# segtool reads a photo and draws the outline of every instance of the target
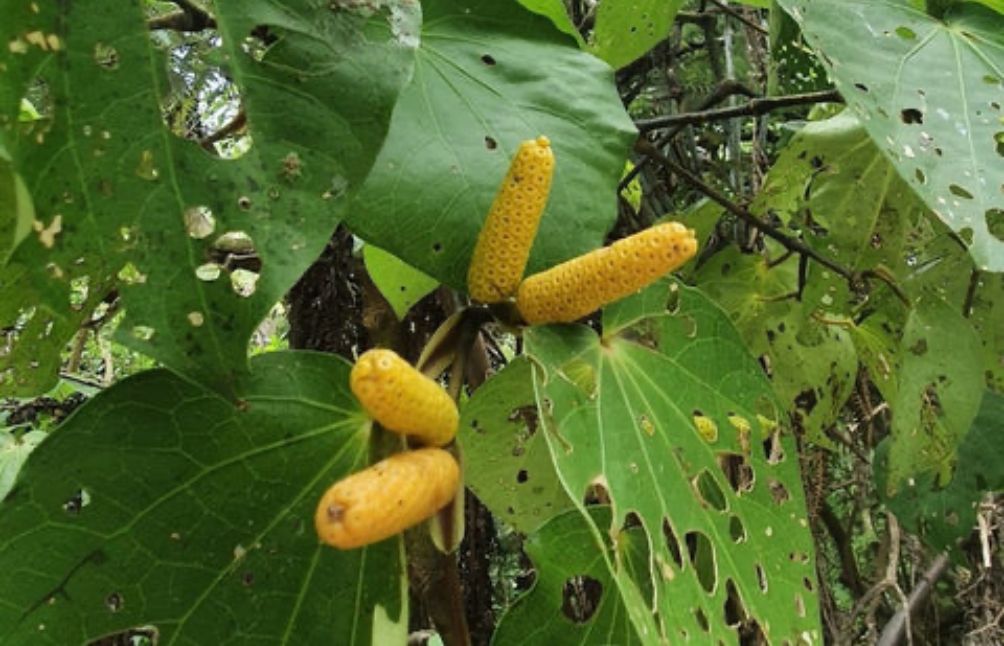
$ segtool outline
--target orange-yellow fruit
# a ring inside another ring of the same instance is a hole
[[[468,274],[468,287],[472,299],[486,303],[495,303],[505,300],[516,292],[523,274],[548,196],[553,175],[554,157],[547,137],[540,135],[537,139],[522,142],[501,185],[480,232],[473,254]]]
[[[315,513],[315,527],[321,541],[341,549],[356,548],[386,539],[432,516],[454,498],[460,475],[459,465],[449,452],[436,448],[425,448],[393,455],[332,485],[321,498]]]
[[[575,321],[607,304],[620,299],[644,287],[663,275],[682,265],[696,253],[697,243],[693,231],[678,223],[672,222],[656,226],[615,242],[609,246],[595,250],[527,278],[519,287],[516,303],[523,320],[532,325]]]
[[[438,383],[424,375],[391,350],[374,348],[361,355],[350,373],[350,388],[367,412],[386,429],[401,434],[412,436],[425,444],[439,446],[449,443],[455,436],[459,421],[459,416],[455,402]]]

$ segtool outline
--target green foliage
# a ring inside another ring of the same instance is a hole
[[[631,2],[600,2],[596,13],[596,24],[592,37],[590,49],[598,56],[616,68],[624,67],[638,58],[667,36],[676,13],[685,2],[681,0],[635,0]]]
[[[998,138],[1002,130],[1000,104],[1004,82],[1004,17],[979,4],[958,3],[946,14],[944,22],[913,9],[905,0],[778,0],[781,5],[799,22],[809,43],[825,54],[822,58],[835,83],[872,138],[900,175],[940,219],[966,240],[977,266],[983,270],[1004,272],[1004,239],[999,228],[1001,187],[1004,183],[1004,151]]]
[[[476,0],[463,8],[447,0],[428,0],[423,6],[427,28],[418,49],[414,76],[398,102],[388,138],[372,172],[346,218],[356,234],[447,285],[464,289],[469,261],[480,228],[519,142],[542,134],[550,137],[557,162],[552,189],[527,269],[529,274],[598,246],[617,215],[615,190],[634,132],[611,82],[612,71],[593,57],[579,50],[546,19],[510,2]]]
[[[237,404],[162,370],[144,372],[95,397],[33,454],[22,479],[0,507],[0,566],[7,574],[0,585],[0,641],[7,643],[79,643],[155,620],[161,639],[201,643],[223,641],[239,636],[270,642],[316,643],[342,634],[341,643],[403,643],[407,625],[399,563],[401,543],[392,540],[364,550],[337,552],[319,544],[311,526],[312,511],[322,491],[334,480],[367,464],[369,425],[347,387],[348,364],[336,357],[310,353],[272,353],[252,360],[252,373],[237,384]]]
[[[1004,397],[985,390],[976,419],[958,448],[958,456],[950,482],[939,482],[939,474],[931,473],[921,474],[900,489],[899,494],[887,498],[886,503],[911,530],[922,534],[927,542],[939,549],[950,549],[957,556],[956,541],[969,535],[975,523],[976,507],[988,491],[1004,491],[1004,472],[999,468],[1004,460],[1004,447],[1000,440],[1000,425],[1004,417]],[[891,441],[879,448],[879,459],[888,459]],[[880,491],[887,490],[883,482]]]
[[[480,388],[461,410],[460,439],[466,459],[479,467],[466,472],[466,484],[494,514],[520,531],[529,534],[547,520],[572,507],[571,502],[558,480],[542,433],[535,403],[530,362],[524,358],[518,358]]]
[[[811,540],[801,489],[785,485],[798,482],[797,452],[785,420],[779,416],[770,387],[724,314],[698,292],[662,282],[610,308],[605,314],[604,338],[583,326],[535,327],[525,333],[527,354],[535,361],[534,378],[542,425],[558,474],[570,497],[579,502],[596,486],[608,496],[615,513],[609,525],[594,525],[596,534],[609,533],[615,537],[632,525],[628,512],[641,523],[652,549],[649,572],[634,573],[617,560],[604,558],[638,633],[655,642],[683,633],[734,642],[737,638],[724,613],[727,598],[735,596],[739,616],[753,618],[770,640],[796,639],[802,632],[819,633]]]
[[[364,262],[368,274],[394,311],[398,319],[403,319],[411,307],[438,286],[438,282],[379,248],[366,244],[363,249]]]
[[[492,640],[493,644],[551,645],[556,643],[585,645],[597,643],[627,645],[641,643],[630,622],[603,559],[615,558],[626,567],[646,577],[648,551],[644,534],[637,526],[619,534],[615,543],[599,538],[594,528],[578,511],[568,511],[554,516],[527,539],[525,550],[539,572],[534,588],[519,600],[502,618]],[[592,507],[588,511],[590,521],[600,527],[609,525],[611,516],[609,507]]]
[[[108,1],[83,5],[40,4],[37,13],[15,2],[1,2],[4,82],[0,84],[0,115],[16,115],[29,83],[41,84],[46,101],[38,109],[47,119],[22,125],[6,121],[7,149],[36,202],[35,231],[13,251],[0,286],[0,327],[16,326],[11,351],[0,358],[0,385],[6,393],[34,394],[53,385],[60,350],[107,292],[118,286],[128,312],[120,340],[172,368],[229,392],[236,376],[246,371],[246,344],[255,325],[316,257],[380,148],[397,92],[410,72],[418,18],[397,7],[387,18],[321,8],[307,0],[289,4],[281,16],[263,2],[220,2],[216,14],[223,40],[220,53],[240,91],[256,145],[239,160],[212,160],[196,143],[172,137],[161,121],[159,92],[165,87],[165,52],[152,47],[142,6]],[[242,234],[262,260],[262,272],[232,271],[213,262],[215,248],[224,233]],[[250,32],[263,24],[281,39],[260,52]],[[70,286],[76,281],[88,284],[88,299],[71,307]],[[346,93],[345,86],[366,85],[366,93]],[[131,273],[117,276],[127,262]]]

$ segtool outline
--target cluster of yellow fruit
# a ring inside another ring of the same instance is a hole
[[[494,201],[478,238],[468,273],[468,288],[473,299],[486,303],[498,303],[515,296],[517,310],[525,322],[531,325],[572,322],[608,304],[635,292],[683,264],[695,255],[698,247],[694,231],[677,222],[661,224],[573,259],[523,280],[523,274],[547,199],[554,167],[554,157],[547,136],[522,142]]]
[[[547,136],[522,142],[489,212],[478,239],[468,274],[468,288],[473,299],[486,303],[499,303],[515,296],[516,307],[525,322],[531,325],[574,321],[645,286],[692,258],[698,247],[693,231],[676,222],[658,225],[524,279],[523,275],[550,190],[555,160]],[[322,497],[315,513],[315,526],[322,541],[344,550],[384,540],[434,515],[454,498],[461,472],[454,457],[441,447],[453,441],[460,418],[455,403],[436,381],[425,376],[392,351],[378,348],[360,356],[350,375],[350,388],[367,412],[387,430],[405,435],[426,446],[391,456],[332,485]]]
[[[440,447],[452,441],[457,431],[459,416],[455,403],[438,383],[424,375],[391,350],[375,349],[361,355],[350,373],[350,388],[368,414],[387,430],[407,436],[427,446],[393,455],[332,485],[321,498],[315,513],[315,527],[321,540],[340,549],[356,548],[386,539],[432,516],[453,499],[460,477],[460,469],[453,455]]]

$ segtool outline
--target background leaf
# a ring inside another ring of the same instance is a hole
[[[478,466],[465,472],[465,483],[494,514],[523,533],[532,533],[544,522],[570,508],[572,504],[557,478],[546,443],[541,436],[535,403],[530,362],[520,356],[480,387],[461,410],[460,438],[467,461]]]
[[[341,552],[318,543],[311,519],[321,492],[336,479],[368,463],[370,426],[348,389],[348,363],[334,356],[308,353],[261,354],[252,361],[253,373],[238,383],[239,405],[163,370],[148,371],[121,382],[90,400],[31,455],[20,480],[0,508],[0,641],[7,643],[59,644],[80,643],[132,627],[153,624],[162,642],[222,643],[235,638],[270,643],[378,643],[403,643],[408,629],[400,540],[389,540],[365,549]]]
[[[970,535],[976,522],[976,507],[986,493],[1004,491],[1004,472],[999,468],[1004,458],[1004,444],[1000,431],[1004,423],[1004,397],[985,390],[976,418],[958,449],[958,459],[951,482],[939,486],[935,473],[920,474],[894,497],[888,497],[885,501],[910,530],[922,535],[928,543],[937,549],[954,548],[957,540]],[[889,441],[879,446],[878,459],[888,458]],[[886,492],[885,483],[880,481],[879,492]],[[876,471],[880,475],[885,474],[885,469]]]
[[[271,2],[222,0],[214,7],[222,41],[217,58],[226,65],[216,71],[222,85],[233,79],[254,143],[240,159],[223,160],[172,133],[164,124],[160,110],[169,93],[166,59],[178,52],[160,50],[149,32],[144,4],[102,0],[85,5],[43,3],[36,8],[6,0],[0,1],[0,40],[14,45],[0,49],[0,106],[12,161],[31,191],[37,212],[33,233],[17,248],[0,278],[0,328],[7,328],[8,351],[0,359],[0,387],[7,393],[32,394],[54,385],[59,352],[96,305],[117,286],[128,314],[118,339],[176,370],[229,392],[237,375],[247,371],[246,346],[252,329],[319,253],[337,223],[353,189],[363,181],[382,142],[397,93],[410,72],[419,18],[414,2],[387,3],[387,12],[368,17],[355,10],[333,11],[309,0],[285,3],[280,11]],[[231,271],[220,238],[239,236],[262,263],[258,273]],[[24,93],[40,94],[38,108],[44,119],[19,125],[15,118]],[[82,303],[70,303],[71,290],[86,295]],[[28,34],[42,34],[42,41],[30,42]],[[117,281],[117,274],[129,262],[129,271]]]
[[[600,2],[596,11],[596,20],[591,43],[591,51],[615,68],[624,67],[646,53],[658,43],[668,37],[674,17],[683,4],[684,0],[630,0],[632,1]]]
[[[582,46],[585,44],[580,34],[573,24],[566,10],[563,0],[519,0],[520,4],[532,11],[548,17],[559,30],[574,37],[578,44]]]
[[[363,247],[363,256],[366,269],[369,276],[393,309],[398,319],[403,319],[411,307],[438,286],[438,282],[383,250],[368,244]]]
[[[525,334],[526,352],[534,361],[538,404],[546,437],[560,477],[570,496],[580,504],[590,490],[609,498],[614,513],[610,525],[596,528],[615,537],[640,522],[652,547],[648,588],[620,563],[606,559],[637,631],[647,641],[671,640],[685,634],[708,640],[737,642],[736,622],[774,642],[819,633],[812,550],[794,443],[777,411],[770,387],[723,312],[696,291],[680,288],[677,306],[671,312],[648,292],[667,294],[667,283],[658,284],[609,308],[614,321],[630,318],[616,312],[623,307],[637,312],[640,298],[649,316],[602,339],[585,326],[532,327]]]
[[[910,6],[903,0],[778,0],[800,24],[807,40],[819,51],[838,89],[864,124],[869,134],[896,169],[935,214],[970,243],[970,250],[979,269],[1004,272],[1004,199],[1000,196],[1004,180],[1004,150],[1001,100],[1004,95],[1004,16],[975,3],[957,3],[942,22]]]
[[[601,555],[604,551],[617,549],[624,561],[644,570],[647,556],[645,537],[638,527],[620,535],[616,548],[607,543],[597,546],[595,532],[578,511],[566,511],[551,518],[526,540],[524,550],[535,566],[537,577],[532,589],[515,603],[500,620],[492,640],[493,644],[586,645],[599,643],[625,645],[640,643],[628,618]],[[599,527],[608,526],[611,517],[609,507],[589,508],[590,519]],[[589,613],[582,612],[577,596],[586,596]],[[587,595],[575,595],[584,588]],[[581,584],[588,577],[589,584]]]
[[[429,0],[423,4],[425,23],[413,80],[401,95],[386,143],[362,191],[349,212],[347,222],[355,233],[447,285],[464,290],[471,252],[487,212],[519,143],[542,134],[549,136],[557,158],[553,186],[527,269],[529,274],[598,246],[616,217],[616,187],[635,133],[613,85],[612,69],[578,49],[547,20],[510,1],[475,0],[462,7],[447,0]]]

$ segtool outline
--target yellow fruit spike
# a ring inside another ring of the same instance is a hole
[[[527,278],[519,287],[516,304],[523,319],[532,325],[575,321],[607,304],[620,299],[644,287],[663,275],[682,265],[696,253],[697,243],[693,231],[678,223],[672,222],[656,226],[615,242],[610,246],[595,250]]]
[[[554,158],[548,137],[540,136],[535,140],[523,141],[515,155],[483,225],[474,250],[468,274],[468,287],[472,299],[485,303],[497,303],[515,294],[522,277],[549,193],[553,174]]]
[[[350,549],[381,541],[417,524],[433,515],[453,499],[460,477],[459,465],[449,452],[435,448],[425,448],[396,454],[337,482],[328,489],[322,497],[315,512],[315,527],[321,541],[341,549]]]
[[[455,402],[438,383],[424,375],[391,350],[383,349],[373,349],[360,356],[350,374],[350,388],[366,411],[387,430],[414,437],[425,444],[439,446],[449,443],[455,436],[459,421],[459,416]]]

